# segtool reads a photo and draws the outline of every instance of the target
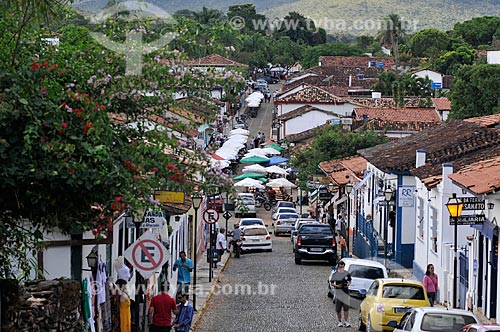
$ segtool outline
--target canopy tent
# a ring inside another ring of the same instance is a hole
[[[230,134],[233,135],[242,135],[247,136],[249,135],[249,131],[245,129],[241,128],[236,128],[238,129],[234,129],[230,131]]]
[[[279,155],[280,153],[281,152],[273,148],[265,147],[267,148],[254,148],[247,151],[250,153],[251,153],[255,152],[260,155],[260,154],[269,155]]]
[[[267,183],[267,186],[274,187],[292,188],[296,188],[297,186],[288,180],[284,178],[278,178],[272,180]]]
[[[273,143],[273,144],[264,145],[265,148],[271,148],[276,150],[280,152],[281,152],[285,150],[285,148],[277,144]]]
[[[251,156],[256,156],[268,158],[265,154],[256,152],[250,152],[246,153],[243,157],[244,158],[253,157]]]
[[[213,169],[223,169],[230,166],[230,164],[231,164],[229,160],[217,160],[212,158],[210,161],[210,167]]]
[[[212,153],[211,157],[213,158],[211,159],[220,160],[224,160],[226,159],[220,156],[215,153]]]
[[[233,184],[236,187],[250,187],[254,188],[263,189],[266,187],[263,185],[262,185],[260,181],[253,179],[247,178]]]
[[[248,178],[257,179],[262,178],[267,176],[261,173],[249,172],[245,172],[247,173],[243,173],[233,178],[233,179],[237,181],[242,180],[246,178]]]
[[[271,173],[279,174],[284,175],[288,174],[285,169],[282,168],[278,166],[274,165],[272,166],[266,167],[266,172]]]
[[[239,161],[242,163],[252,163],[250,164],[257,163],[265,163],[269,162],[270,158],[265,157],[261,156],[249,156],[251,157],[243,158]]]
[[[251,172],[262,173],[266,174],[267,172],[266,168],[261,165],[257,164],[253,164],[253,165],[246,166],[243,168],[243,172]]]
[[[270,158],[269,158],[268,162],[264,163],[265,166],[270,166],[279,164],[287,162],[290,159],[278,156],[274,156]]]

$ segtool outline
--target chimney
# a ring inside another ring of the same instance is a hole
[[[442,164],[442,175],[443,193],[444,195],[448,194],[452,192],[453,186],[451,179],[448,178],[449,174],[453,174],[453,166],[454,165],[445,163],[446,164]]]
[[[425,165],[426,157],[426,151],[421,149],[417,150],[416,151],[416,168],[418,168]]]

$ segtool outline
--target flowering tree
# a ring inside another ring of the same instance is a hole
[[[215,119],[215,105],[210,98],[210,89],[215,86],[237,85],[242,79],[236,75],[218,74],[189,70],[182,53],[161,48],[145,56],[141,75],[125,75],[126,56],[112,51],[102,46],[91,36],[89,28],[66,25],[57,31],[60,43],[52,46],[43,39],[45,30],[25,29],[18,45],[2,44],[6,56],[9,49],[18,53],[14,62],[2,61],[0,79],[0,158],[2,176],[0,202],[0,224],[0,249],[0,278],[12,276],[13,265],[7,262],[24,261],[20,249],[22,239],[34,245],[30,246],[35,251],[43,230],[93,230],[96,235],[107,235],[114,217],[128,208],[139,210],[151,204],[151,191],[158,188],[191,193],[196,184],[193,174],[208,175],[213,173],[204,166],[208,156],[196,147],[192,138],[193,131],[202,123],[209,123]],[[175,108],[185,109],[193,101],[202,109],[185,122],[164,118],[164,111]],[[148,22],[136,21],[129,23],[130,30],[139,27],[148,32]],[[125,30],[122,24],[121,31],[111,37],[118,39]],[[31,228],[22,228],[22,221],[28,221]],[[188,96],[177,100],[176,95]],[[103,23],[98,29],[105,30]]]

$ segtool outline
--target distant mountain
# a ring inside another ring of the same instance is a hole
[[[473,0],[383,0],[298,0],[294,1],[278,0],[255,0],[251,2],[256,6],[258,12],[267,16],[271,21],[277,18],[282,18],[290,12],[295,11],[314,20],[315,25],[326,29],[330,34],[345,35],[372,34],[379,30],[383,17],[391,13],[397,14],[407,22],[410,32],[432,27],[444,30],[452,29],[455,23],[465,21],[473,17],[486,16],[500,16],[500,0],[485,0],[481,1]],[[199,10],[203,7],[218,9],[226,12],[229,6],[250,3],[248,0],[139,0],[138,1],[149,2],[172,14],[181,9]],[[110,0],[74,0],[74,7],[95,13],[102,9]]]

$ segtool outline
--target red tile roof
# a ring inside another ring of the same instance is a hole
[[[275,104],[298,103],[343,103],[342,99],[318,87],[306,85],[303,89],[292,94],[275,100]]]
[[[451,103],[449,99],[445,97],[440,97],[442,98],[431,98],[432,101],[436,109],[440,111],[447,111],[451,110]]]
[[[494,114],[492,115],[484,116],[465,119],[464,121],[475,123],[481,126],[490,127],[495,127],[499,125],[500,125],[500,114]]]
[[[479,195],[494,192],[500,190],[500,156],[496,156],[486,160],[481,160],[464,167],[459,171],[448,176],[459,185],[468,189],[474,193]]]
[[[362,178],[365,171],[367,167],[367,160],[360,156],[353,156],[347,158],[335,160],[320,162],[319,167],[322,171],[330,175],[334,182],[341,186],[349,183],[353,175],[354,177]]]
[[[200,58],[192,60],[188,63],[191,65],[200,66],[230,66],[247,67],[249,66],[229,59],[218,54],[212,54],[207,56]]]
[[[353,110],[356,120],[371,119],[377,119],[386,121],[403,122],[429,122],[440,123],[441,121],[434,108],[356,108]]]
[[[369,68],[369,61],[383,62],[385,64],[383,69],[386,71],[390,70],[394,64],[394,60],[389,57],[379,57],[357,56],[320,56],[320,60],[321,66],[332,67],[332,66],[339,67],[362,67]]]

